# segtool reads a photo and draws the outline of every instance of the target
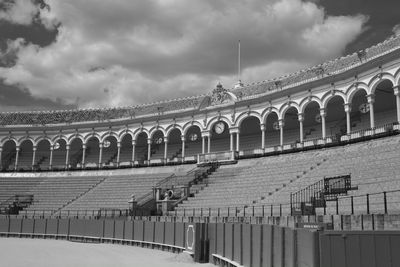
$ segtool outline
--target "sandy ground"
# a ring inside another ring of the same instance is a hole
[[[97,267],[110,266],[123,267],[125,266],[136,267],[216,267],[211,264],[204,264],[194,263],[188,254],[183,253],[178,254],[162,251],[131,246],[127,246],[111,244],[101,244],[81,243],[58,240],[25,239],[13,238],[0,238],[0,266],[9,267],[52,267],[93,266]]]

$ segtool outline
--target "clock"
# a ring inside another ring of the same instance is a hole
[[[214,127],[214,131],[218,134],[222,134],[224,132],[225,128],[225,124],[223,122],[220,122],[216,123]]]

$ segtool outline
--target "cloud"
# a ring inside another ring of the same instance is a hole
[[[0,8],[0,21],[3,20],[8,21],[12,23],[24,25],[28,25],[32,23],[35,15],[39,13],[39,9],[38,5],[34,4],[32,0],[17,0],[13,1],[5,1],[2,5],[2,11]]]
[[[248,82],[259,81],[294,71],[341,55],[347,45],[361,33],[368,18],[362,15],[346,16],[327,16],[323,8],[314,3],[297,0],[276,0],[272,1],[252,0],[241,1],[221,0],[190,1],[184,0],[128,0],[105,1],[85,0],[64,1],[48,0],[49,9],[41,9],[38,18],[48,29],[58,28],[58,35],[53,43],[45,47],[23,42],[14,44],[17,58],[14,66],[0,67],[0,76],[6,84],[28,88],[32,96],[54,99],[63,99],[65,103],[85,107],[131,105],[178,97],[208,93],[219,80],[228,88],[236,82],[237,41],[241,39],[242,51],[243,81]]]

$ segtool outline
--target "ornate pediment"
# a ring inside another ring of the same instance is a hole
[[[236,97],[227,89],[223,88],[223,87],[219,82],[218,84],[214,90],[212,91],[211,100],[211,105],[217,105],[236,101]]]

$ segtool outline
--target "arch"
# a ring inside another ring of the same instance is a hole
[[[246,111],[248,112],[244,112],[239,115],[234,123],[235,127],[240,127],[240,126],[243,121],[244,120],[249,117],[254,117],[258,119],[260,124],[262,123],[262,119],[261,115],[257,112],[253,111]]]
[[[389,80],[392,84],[394,87],[395,83],[396,85],[395,78],[392,74],[385,72],[383,72],[373,77],[370,81],[368,85],[370,89],[370,93],[373,94],[375,93],[375,90],[378,85],[385,80]]]
[[[2,147],[3,151],[2,152],[0,161],[1,169],[4,170],[11,170],[14,168],[15,158],[16,153],[17,141],[13,138],[8,138],[7,140],[3,139]]]
[[[47,169],[49,168],[50,160],[50,151],[52,144],[51,140],[49,138],[45,137],[46,138],[41,138],[37,139],[36,147],[37,147],[36,155],[34,164],[34,168],[39,169]]]
[[[267,108],[263,111],[261,115],[262,117],[262,123],[264,123],[265,124],[268,118],[268,116],[272,114],[273,113],[275,113],[279,120],[279,112],[277,108],[273,107],[268,107],[270,108]]]
[[[310,103],[316,102],[319,106],[319,108],[321,108],[323,107],[323,103],[322,103],[321,99],[315,96],[310,96],[308,97],[303,99],[300,103],[300,109],[299,113],[304,113],[307,107]]]
[[[137,141],[137,138],[141,133],[145,133],[147,135],[147,139],[150,136],[149,131],[145,128],[139,128],[135,130],[133,134],[133,140]]]
[[[6,137],[2,139],[1,140],[1,147],[3,147],[8,141],[12,141],[16,144],[14,145],[17,146],[18,142],[16,138],[12,137]]]
[[[35,139],[35,141],[34,146],[38,146],[39,143],[45,140],[49,142],[51,147],[52,143],[52,142],[50,138],[46,136],[42,136]]]
[[[127,128],[122,130],[118,133],[118,134],[120,142],[122,142],[123,138],[127,135],[130,135],[132,140],[134,140],[134,134],[132,130]]]
[[[34,146],[35,142],[33,138],[28,136],[29,137],[25,136],[23,138],[22,136],[19,140],[18,138],[18,146],[21,146],[23,142],[24,143],[25,141],[29,141],[33,144],[31,145]]]
[[[354,95],[358,92],[361,91],[366,91],[364,92],[368,95],[370,93],[370,89],[368,85],[364,83],[356,83],[352,85],[346,90],[347,92],[347,102],[345,100],[345,104],[346,103],[352,103]]]
[[[221,121],[225,122],[228,126],[229,127],[233,126],[232,125],[232,123],[227,117],[223,116],[216,116],[209,120],[209,122],[207,124],[206,130],[211,131],[213,125],[219,121]]]
[[[169,126],[166,129],[165,134],[164,136],[168,137],[173,130],[178,129],[180,132],[182,136],[183,132],[183,128],[180,125],[176,124],[173,124]]]
[[[96,138],[100,144],[101,140],[101,136],[98,133],[94,132],[87,134],[84,136],[84,140],[83,143],[85,144],[90,140],[88,139]]]
[[[84,141],[84,137],[80,134],[76,133],[77,134],[74,134],[68,137],[67,141],[67,145],[71,145],[74,140],[76,139],[80,139],[83,145]]]
[[[62,140],[64,140],[67,145],[68,143],[68,138],[64,135],[58,135],[54,137],[51,139],[51,141],[53,146],[55,145],[57,141]]]
[[[331,90],[331,91],[324,94],[321,99],[322,99],[322,108],[326,109],[329,102],[332,98],[337,97],[341,97],[344,103],[347,103],[347,99],[346,94],[341,91],[337,90]]]
[[[102,143],[109,137],[114,137],[118,143],[120,141],[118,133],[112,131],[108,131],[110,132],[107,132],[101,135],[100,138],[101,136],[100,142]]]
[[[188,122],[181,128],[183,128],[183,132],[185,136],[187,132],[190,128],[195,126],[199,128],[200,132],[204,131],[203,130],[202,124],[200,122],[196,121],[190,121],[192,122]]]
[[[395,79],[394,87],[395,86],[396,86],[400,84],[400,67],[395,73],[394,75]]]
[[[277,117],[280,119],[284,119],[285,115],[285,114],[289,109],[294,108],[297,110],[297,113],[300,113],[300,107],[297,103],[293,101],[289,101],[281,106],[280,111],[280,115]]]
[[[149,132],[149,138],[152,139],[153,139],[154,134],[159,131],[162,132],[163,136],[166,136],[166,132],[164,128],[159,126],[155,126],[151,128]]]

